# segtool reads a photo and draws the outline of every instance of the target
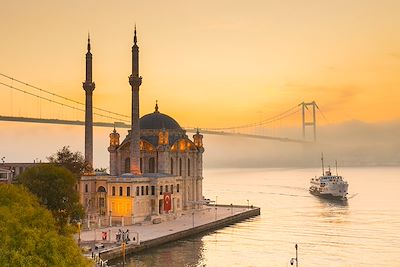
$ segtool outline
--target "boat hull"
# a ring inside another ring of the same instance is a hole
[[[311,194],[325,199],[337,200],[341,200],[343,201],[347,200],[347,196],[333,195],[329,193],[321,193],[316,189],[310,188],[309,191]]]

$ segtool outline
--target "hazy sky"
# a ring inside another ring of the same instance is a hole
[[[0,19],[1,23],[0,72],[70,97],[83,101],[84,60],[87,32],[91,33],[95,83],[94,102],[97,106],[128,114],[130,109],[130,87],[128,82],[131,66],[131,49],[134,23],[137,23],[140,51],[141,74],[143,78],[141,89],[141,115],[152,112],[155,100],[159,99],[160,111],[175,117],[181,124],[204,127],[227,126],[258,120],[264,116],[272,115],[303,101],[316,100],[331,123],[355,119],[374,122],[399,119],[400,76],[400,0],[363,1],[269,1],[265,0],[239,1],[231,0],[205,1],[98,1],[61,1],[45,0],[39,1],[1,0]],[[6,113],[37,115],[40,104],[42,115],[46,117],[46,104],[28,97],[19,97],[4,86],[0,86],[0,97],[7,100],[0,111]]]

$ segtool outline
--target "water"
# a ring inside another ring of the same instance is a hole
[[[247,198],[250,203],[261,207],[261,216],[203,235],[175,242],[131,256],[126,266],[290,266],[289,261],[295,254],[294,244],[299,244],[299,266],[400,266],[400,168],[374,167],[376,168],[344,168],[339,171],[349,183],[350,198],[347,204],[337,203],[323,200],[309,194],[307,190],[309,178],[319,174],[320,169],[229,169],[205,170],[204,195],[212,200],[218,195],[218,203],[247,204]],[[120,262],[114,266],[123,266]]]

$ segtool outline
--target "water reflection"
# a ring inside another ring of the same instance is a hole
[[[203,266],[203,257],[204,243],[202,240],[202,236],[197,236],[195,237],[174,242],[141,252],[131,255],[127,259],[127,264],[124,266],[131,267],[148,267],[179,266]],[[110,262],[109,266],[123,266],[121,259]]]
[[[327,207],[347,207],[348,205],[348,201],[347,199],[343,200],[339,199],[329,199],[318,197],[314,197],[319,200],[320,203]]]
[[[294,244],[298,243],[301,257],[301,266],[314,267],[326,266],[333,267],[353,266],[357,267],[374,266],[392,266],[400,254],[400,237],[399,233],[400,219],[400,201],[398,191],[400,184],[398,177],[399,169],[375,168],[366,170],[362,168],[345,169],[352,188],[357,194],[350,196],[348,201],[333,201],[317,197],[308,193],[309,182],[307,178],[315,173],[314,169],[285,171],[277,170],[265,170],[264,172],[247,170],[245,178],[242,171],[235,172],[218,170],[206,173],[204,183],[204,196],[218,196],[218,201],[222,203],[246,204],[246,200],[250,198],[250,203],[262,207],[261,216],[216,231],[149,250],[130,257],[127,266],[216,266],[220,267],[245,266],[290,266],[288,260],[292,257]],[[122,266],[122,262],[115,261],[114,266]]]

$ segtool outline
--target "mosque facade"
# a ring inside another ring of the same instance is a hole
[[[110,160],[110,173],[88,172],[80,180],[79,187],[80,200],[85,210],[88,221],[97,222],[103,224],[112,224],[116,221],[122,224],[131,224],[146,221],[158,222],[175,218],[185,210],[202,207],[203,197],[202,188],[203,172],[203,136],[198,132],[190,139],[178,122],[168,115],[161,113],[156,102],[155,111],[139,118],[139,90],[143,79],[139,74],[139,48],[137,44],[136,28],[132,50],[132,73],[129,78],[132,91],[132,126],[123,140],[120,140],[120,134],[114,129],[109,136],[110,143],[108,148]],[[93,167],[93,143],[92,94],[95,86],[92,80],[92,57],[90,49],[90,39],[88,39],[88,51],[86,55],[86,79],[83,85],[86,95],[85,136],[85,159],[89,165]]]

